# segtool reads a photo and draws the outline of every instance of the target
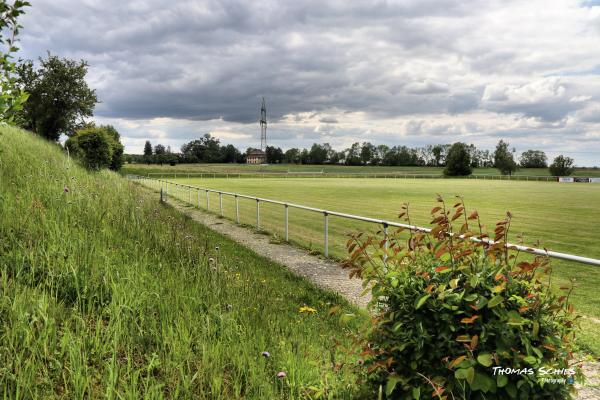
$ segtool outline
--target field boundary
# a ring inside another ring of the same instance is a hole
[[[396,179],[445,179],[478,180],[523,181],[542,182],[583,183],[600,183],[600,178],[580,176],[572,177],[550,176],[520,175],[503,175],[481,174],[474,174],[466,176],[447,176],[443,174],[417,174],[395,173],[346,173],[316,172],[285,172],[273,171],[271,172],[241,172],[237,173],[215,172],[205,172],[181,173],[171,172],[163,173],[161,172],[147,173],[146,177],[155,179],[172,177],[173,179],[198,177],[202,179],[206,178],[221,179],[264,178],[347,178]]]
[[[327,210],[286,202],[218,190],[187,185],[160,179],[156,179],[138,175],[127,175],[128,179],[145,184],[161,193],[161,200],[165,201],[168,197],[171,185],[177,188],[183,188],[188,190],[188,203],[194,205],[192,198],[192,191],[196,191],[197,207],[201,209],[201,193],[206,192],[206,209],[210,210],[209,193],[215,193],[219,195],[219,205],[220,215],[224,218],[223,203],[223,196],[234,196],[236,213],[235,218],[236,223],[240,223],[239,198],[254,200],[256,204],[256,228],[261,231],[260,218],[260,202],[280,205],[284,207],[284,223],[285,241],[289,243],[289,224],[288,213],[289,207],[317,213],[323,215],[323,236],[324,256],[329,258],[329,217],[332,216],[365,222],[372,223],[381,227],[387,249],[388,228],[393,227],[406,229],[412,231],[430,233],[432,229],[423,227],[356,215]],[[507,243],[505,246],[510,250],[522,251],[531,254],[539,255],[597,266],[600,266],[600,260],[592,258],[516,244]],[[496,244],[493,240],[474,236],[466,237],[462,235],[450,234],[458,238],[491,245]]]

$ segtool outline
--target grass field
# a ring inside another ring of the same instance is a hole
[[[354,166],[277,164],[265,166],[259,165],[233,164],[181,164],[173,166],[167,165],[125,164],[121,172],[125,173],[145,175],[149,173],[235,173],[281,173],[294,172],[299,173],[320,172],[336,174],[357,174],[361,173],[378,174],[443,174],[443,167],[410,167],[376,166]],[[522,176],[550,176],[548,169],[544,168],[539,169],[535,168],[526,169],[522,168],[516,171],[515,175]],[[576,169],[574,176],[587,176],[600,177],[600,169],[587,168],[583,169]],[[496,176],[500,175],[498,170],[494,168],[478,168],[473,170],[473,174],[490,175]]]
[[[409,201],[413,223],[425,226],[429,224],[429,210],[435,206],[435,194],[439,193],[453,203],[455,194],[463,196],[469,209],[478,211],[487,227],[493,231],[493,224],[504,217],[507,209],[515,215],[512,226],[513,242],[517,241],[516,234],[523,233],[526,244],[534,245],[539,241],[541,246],[554,250],[600,259],[600,248],[598,244],[600,212],[600,184],[565,184],[538,182],[435,180],[331,179],[298,178],[293,180],[279,179],[177,179],[181,183],[273,199],[320,208],[395,221],[402,203]],[[556,284],[564,284],[573,276],[578,281],[574,301],[579,311],[592,318],[600,319],[600,268],[571,262],[555,261]],[[323,251],[323,216],[305,211],[290,209],[290,240],[317,251]],[[370,224],[330,217],[329,221],[330,239],[330,255],[345,257],[344,243],[348,232],[359,230],[374,230]],[[261,227],[283,238],[283,206],[263,204],[261,208]],[[600,355],[600,325],[589,320],[584,320],[585,334],[583,342]],[[249,200],[240,200],[241,222],[252,225],[256,222],[256,202]],[[223,197],[224,214],[232,219],[235,214],[233,198]],[[219,200],[217,194],[210,194],[211,211],[219,212]],[[187,189],[170,192],[187,201],[189,194]],[[205,207],[205,194],[201,193],[200,206]],[[197,195],[193,193],[192,202],[197,203]]]
[[[46,398],[77,399],[91,398],[126,399],[191,398],[195,399],[358,398],[358,390],[354,369],[356,359],[335,345],[348,346],[350,342],[344,333],[355,328],[340,323],[338,316],[327,315],[332,304],[342,304],[342,312],[356,312],[343,299],[323,291],[239,245],[195,223],[169,207],[158,205],[157,196],[111,172],[89,173],[78,167],[56,146],[23,131],[1,127],[0,136],[0,379],[4,398],[19,399]],[[316,313],[298,313],[304,304],[316,309]],[[333,370],[332,363],[345,363],[346,367]],[[275,375],[284,370],[288,376],[281,380]],[[270,358],[261,357],[262,351],[270,351]]]

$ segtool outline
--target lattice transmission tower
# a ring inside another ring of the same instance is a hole
[[[267,136],[266,138],[267,131],[267,127],[266,106],[264,97],[262,98],[261,115],[260,123],[261,129],[261,150],[266,152],[267,142]]]

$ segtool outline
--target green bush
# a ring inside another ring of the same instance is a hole
[[[65,146],[73,156],[81,160],[86,168],[96,170],[107,168],[114,170],[119,170],[123,164],[123,146],[120,142],[120,137],[117,131],[111,126],[89,126],[79,130],[71,137],[66,141]]]
[[[444,175],[449,176],[466,176],[471,175],[472,171],[471,164],[471,158],[468,147],[465,143],[457,142],[451,146],[446,159],[446,166],[444,170]]]
[[[572,365],[572,350],[576,319],[569,298],[572,287],[563,295],[556,294],[548,288],[551,274],[548,257],[537,257],[519,261],[509,253],[506,243],[511,221],[510,213],[496,225],[494,242],[475,242],[464,238],[475,236],[486,238],[476,212],[467,217],[462,200],[448,210],[440,197],[440,205],[432,210],[432,233],[409,233],[408,239],[402,239],[401,230],[390,234],[387,240],[380,240],[373,236],[353,235],[347,245],[350,256],[346,263],[353,269],[352,274],[361,276],[365,285],[373,288],[371,305],[374,317],[363,337],[363,356],[371,381],[382,388],[388,398],[400,399],[439,398],[506,399],[568,398],[574,379],[583,380],[580,370]],[[568,379],[568,384],[544,382],[544,378]],[[453,233],[453,221],[461,221],[459,232]],[[502,374],[499,368],[512,368],[519,372]],[[404,205],[401,217],[408,218],[408,206]],[[556,369],[568,375],[544,373]]]

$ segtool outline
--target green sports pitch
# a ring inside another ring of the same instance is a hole
[[[522,235],[525,244],[577,255],[600,259],[600,206],[600,184],[588,183],[573,183],[436,179],[372,179],[324,178],[218,179],[193,177],[168,180],[177,183],[271,199],[334,211],[400,222],[397,217],[402,204],[409,203],[412,223],[422,226],[429,226],[431,209],[436,205],[436,195],[441,194],[451,206],[459,195],[463,197],[468,211],[477,210],[489,232],[493,232],[494,224],[505,217],[507,210],[513,214],[511,242],[517,242],[517,235]],[[600,308],[600,267],[556,260],[553,260],[555,285],[565,285],[574,277],[576,284],[574,302],[580,312],[586,316],[582,321],[585,332],[583,343],[600,354],[600,332]],[[323,252],[323,216],[316,213],[289,208],[289,241],[316,252]],[[348,233],[360,231],[376,232],[380,228],[368,223],[334,217],[329,217],[329,254],[343,259]],[[281,205],[261,203],[260,209],[261,229],[280,241],[284,236],[284,211]],[[172,187],[169,194],[201,208],[206,209],[206,193]],[[252,226],[256,224],[256,201],[240,199],[240,223]],[[223,195],[223,213],[226,218],[235,219],[235,200],[231,197]],[[220,214],[219,196],[212,192],[209,196],[209,210]]]

